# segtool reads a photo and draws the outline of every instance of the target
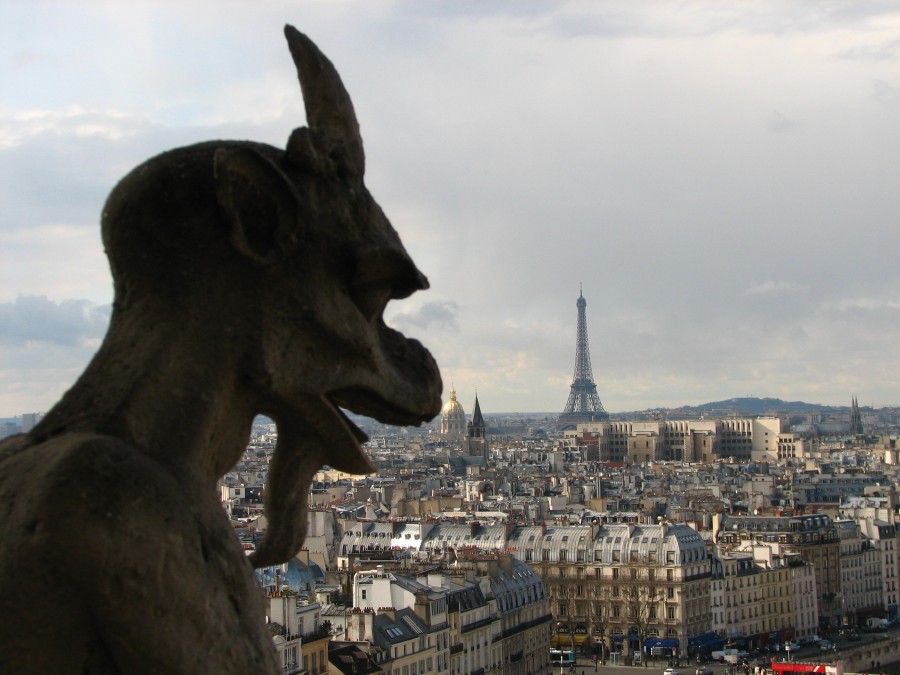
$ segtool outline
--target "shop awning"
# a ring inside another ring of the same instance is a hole
[[[647,638],[644,642],[645,649],[650,649],[654,647],[661,647],[665,649],[677,649],[679,646],[679,639],[663,638]]]
[[[699,649],[707,649],[721,646],[724,642],[723,638],[716,633],[711,631],[698,636],[689,638],[688,644],[690,648]]]

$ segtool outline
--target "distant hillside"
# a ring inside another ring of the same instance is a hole
[[[677,409],[685,412],[696,413],[709,413],[727,411],[745,415],[761,415],[774,411],[792,414],[808,412],[835,412],[847,410],[848,406],[829,406],[798,401],[786,401],[775,398],[764,398],[744,397],[706,403],[696,406],[683,406]]]

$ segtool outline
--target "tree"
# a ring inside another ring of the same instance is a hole
[[[629,629],[633,629],[638,638],[639,650],[643,655],[645,641],[651,626],[657,624],[660,604],[665,599],[665,592],[659,580],[659,570],[654,566],[633,564],[622,568],[621,591],[623,616],[627,623]],[[647,659],[642,659],[645,667]]]
[[[594,633],[600,636],[599,644],[601,649],[599,657],[602,661],[604,657],[604,651],[609,648],[606,644],[606,635],[612,616],[612,609],[613,605],[611,588],[607,585],[598,585],[593,586],[593,597],[590,601],[589,607],[591,628]]]

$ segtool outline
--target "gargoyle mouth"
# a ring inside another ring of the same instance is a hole
[[[358,475],[374,473],[376,469],[360,445],[367,440],[366,434],[347,417],[342,408],[392,424],[418,424],[434,416],[440,405],[441,380],[435,364],[429,378],[407,384],[397,402],[390,401],[371,389],[360,387],[347,388],[307,399],[301,415],[293,414],[275,418],[279,430],[278,441],[270,468],[265,497],[265,511],[270,524],[267,536],[250,559],[255,567],[279,564],[289,560],[301,547],[305,538],[307,495],[313,475],[324,463],[339,470]],[[419,345],[422,352],[433,365],[430,354]]]
[[[326,396],[335,406],[375,419],[385,424],[401,426],[418,425],[431,419],[440,411],[442,383],[438,367],[431,354],[418,340],[407,337],[400,332],[387,326],[380,318],[377,325],[372,327],[375,334],[372,339],[374,346],[370,353],[376,356],[370,360],[368,368],[358,370],[352,384],[329,391]]]

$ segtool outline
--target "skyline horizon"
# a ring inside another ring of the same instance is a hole
[[[715,404],[733,401],[751,401],[776,400],[786,404],[800,404],[825,408],[834,408],[839,410],[852,408],[851,404],[840,404],[805,401],[798,399],[784,399],[773,397],[767,397],[744,396],[724,399],[712,400],[694,404],[686,403],[673,406],[653,406],[642,409],[607,411],[608,415],[622,415],[632,413],[644,413],[672,411],[679,411],[688,408],[701,408]],[[513,415],[557,416],[563,411],[539,410],[507,410],[491,412],[489,407],[485,412],[485,407],[479,394],[474,393],[471,402],[473,406],[477,396],[484,416]],[[46,414],[53,406],[43,410],[29,410],[10,415],[0,414],[0,420],[13,420],[29,414]],[[860,409],[869,409],[874,411],[886,409],[900,408],[900,404],[870,405],[859,403]],[[457,399],[467,416],[466,407],[460,399],[458,388],[456,391]],[[352,416],[369,419],[365,416],[350,412]],[[435,420],[439,420],[441,416],[439,412],[429,423]],[[723,407],[714,409],[728,410],[729,408]],[[442,399],[445,404],[448,399]]]
[[[561,0],[553,3],[424,3],[282,0],[221,10],[212,0],[175,4],[138,0],[122,5],[90,0],[73,5],[37,0],[0,4],[0,204],[0,411],[49,410],[83,371],[106,333],[113,297],[98,224],[107,194],[130,170],[162,151],[217,139],[246,139],[280,148],[305,120],[303,100],[282,30],[287,22],[309,35],[335,65],[353,101],[366,150],[366,183],[431,288],[387,305],[385,323],[427,346],[442,370],[445,387],[481,394],[497,410],[563,410],[571,387],[576,343],[576,301],[583,286],[595,382],[605,410],[634,411],[726,399],[736,392],[769,392],[772,397],[841,404],[858,391],[867,407],[891,407],[900,399],[900,303],[898,153],[900,145],[900,6],[865,0],[836,0],[825,5],[762,0],[749,4]]]

